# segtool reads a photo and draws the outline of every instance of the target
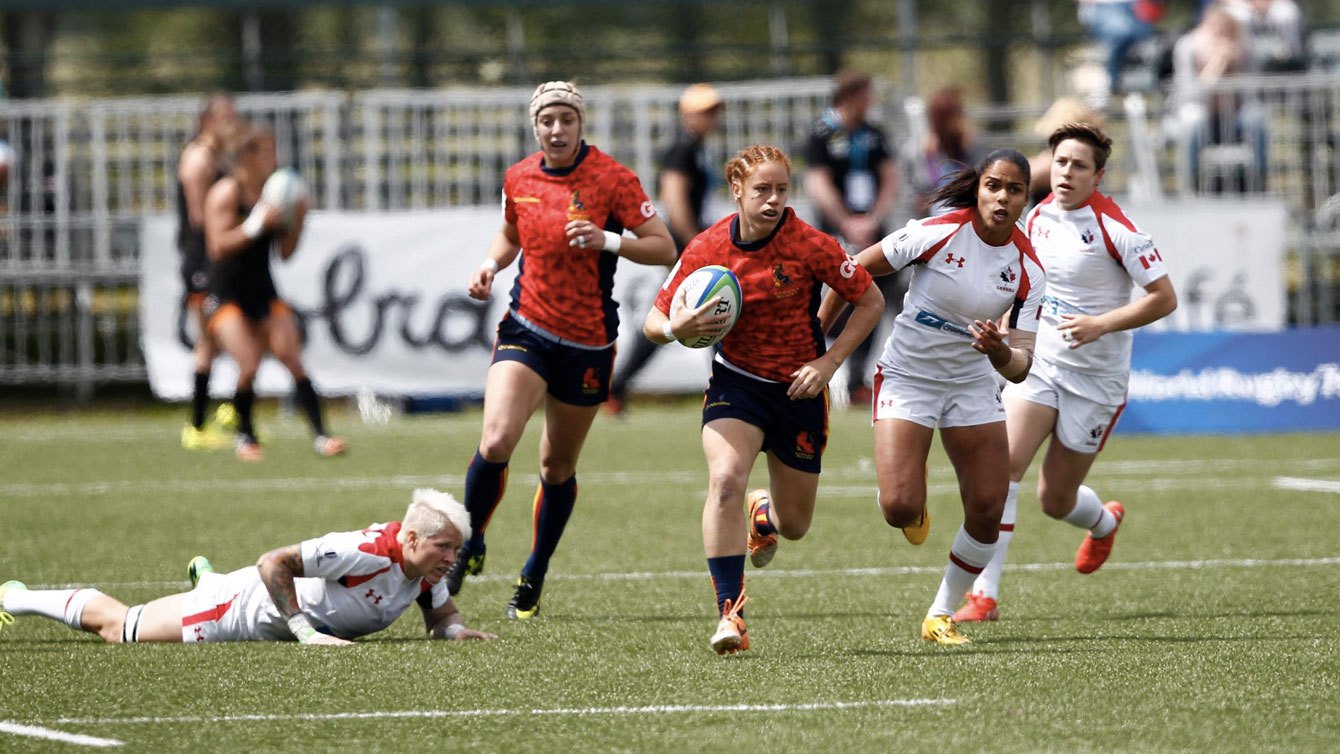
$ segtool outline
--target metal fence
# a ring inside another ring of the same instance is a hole
[[[0,205],[0,384],[51,383],[70,385],[86,396],[100,382],[145,380],[138,340],[138,222],[145,215],[175,212],[176,158],[194,130],[198,98],[162,97],[80,101],[0,101],[0,134],[18,153]],[[274,129],[281,163],[294,166],[311,183],[315,209],[372,212],[498,202],[504,168],[535,148],[527,115],[529,88],[292,93],[240,96],[241,113]],[[1334,199],[1340,174],[1340,74],[1240,79],[1221,83],[1216,91],[1257,108],[1263,142],[1244,141],[1241,128],[1211,134],[1207,120],[1193,140],[1165,115],[1159,97],[1131,99],[1109,113],[1108,126],[1119,145],[1103,188],[1116,194],[1173,195],[1206,192],[1267,194],[1283,198],[1290,210],[1290,301],[1293,321],[1302,324],[1336,321],[1334,290],[1340,258],[1340,199]],[[721,131],[708,145],[721,158],[748,144],[764,141],[795,149],[826,106],[831,84],[825,77],[719,84],[726,106]],[[679,86],[587,87],[588,139],[632,167],[653,192],[656,154],[674,134]],[[980,135],[985,146],[1012,145],[1028,151],[1043,146],[1030,129],[1044,106],[972,110],[971,117],[991,127]],[[874,113],[895,137],[912,138],[923,130],[910,119],[901,94],[881,84],[882,112]],[[1186,158],[1191,143],[1198,147],[1198,163]]]

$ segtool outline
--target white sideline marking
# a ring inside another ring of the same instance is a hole
[[[0,497],[24,497],[87,496],[131,493],[146,489],[179,493],[197,492],[202,489],[251,493],[271,491],[312,492],[320,490],[349,490],[403,488],[430,485],[458,489],[465,483],[463,474],[403,475],[344,477],[327,475],[317,476],[237,479],[144,479],[79,482],[16,483],[0,484]],[[1091,477],[1098,480],[1114,479],[1124,492],[1163,491],[1187,488],[1204,489],[1234,489],[1266,482],[1260,477],[1225,477],[1224,472],[1242,469],[1239,463],[1221,468],[1202,462],[1116,462],[1100,466]],[[674,471],[592,471],[579,474],[584,484],[611,485],[705,484],[704,471],[694,468]],[[828,482],[820,486],[820,499],[853,498],[874,500],[877,490],[873,472],[857,465],[828,469],[823,474]],[[1289,463],[1306,469],[1329,470],[1340,465],[1333,459],[1300,459]],[[959,487],[954,480],[929,484],[928,492],[935,496],[955,494]],[[512,483],[528,487],[538,484],[538,474],[512,476]],[[1151,470],[1175,475],[1203,473],[1211,476],[1175,476],[1171,478],[1149,478]],[[1293,477],[1275,477],[1274,486],[1280,487],[1280,480]],[[1135,478],[1123,478],[1126,473],[1134,474],[1143,469]],[[859,484],[840,484],[844,481],[859,481]],[[949,469],[933,475],[949,475]]]
[[[95,737],[79,734],[73,734],[42,727],[0,721],[0,733],[50,740],[79,745],[104,748],[123,746],[124,742],[119,740]]]
[[[117,718],[59,718],[54,724],[194,724],[216,722],[325,721],[371,719],[451,718],[502,716],[583,716],[606,715],[644,715],[692,713],[763,712],[797,712],[889,707],[943,706],[957,704],[955,699],[913,699],[782,704],[691,705],[667,705],[533,709],[413,710],[369,712],[280,714],[252,714],[224,715],[212,717],[194,716],[165,717],[155,716]]]
[[[1197,560],[1127,562],[1108,562],[1103,569],[1136,571],[1235,568],[1307,567],[1340,565],[1340,557],[1304,559],[1257,559],[1253,558]],[[944,565],[828,569],[772,569],[751,571],[750,578],[768,579],[846,576],[853,577],[917,575],[943,573]],[[557,581],[648,581],[660,579],[704,579],[707,575],[705,571],[688,571],[640,572],[577,574],[552,574],[547,579]],[[188,584],[183,581],[141,581],[137,582],[105,582],[74,584],[29,584],[30,589],[64,589],[88,587],[111,590],[124,589],[181,589]],[[1073,562],[1006,564],[1003,570],[1015,572],[1040,572],[1073,570]],[[513,582],[516,576],[505,574],[492,574],[470,577],[470,583]]]
[[[1294,477],[1276,477],[1273,482],[1274,486],[1281,489],[1314,492],[1323,492],[1340,493],[1340,481],[1298,478]]]

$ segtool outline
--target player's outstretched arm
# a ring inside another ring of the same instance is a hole
[[[281,616],[285,618],[295,639],[304,644],[335,645],[352,644],[350,641],[320,633],[302,613],[297,600],[295,579],[304,575],[304,569],[299,545],[294,544],[271,551],[261,556],[257,564],[261,579]]]
[[[453,600],[449,599],[446,603],[435,609],[422,608],[429,637],[435,639],[460,640],[493,640],[499,638],[494,634],[467,628],[464,624],[463,617],[455,605]]]

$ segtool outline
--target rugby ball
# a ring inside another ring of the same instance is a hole
[[[286,167],[278,169],[271,174],[263,186],[261,194],[262,201],[269,205],[279,207],[281,211],[281,225],[287,229],[293,222],[298,204],[308,198],[308,189],[302,178],[292,169]]]
[[[731,270],[723,266],[709,265],[698,269],[686,276],[681,282],[672,301],[671,315],[672,319],[680,306],[680,292],[684,293],[683,300],[688,307],[697,308],[707,301],[719,297],[715,312],[729,315],[726,324],[720,333],[714,336],[704,335],[688,340],[679,341],[685,346],[691,348],[704,348],[714,345],[724,338],[739,318],[743,301],[739,281]]]

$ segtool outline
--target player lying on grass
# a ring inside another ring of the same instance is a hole
[[[30,590],[15,580],[0,585],[0,627],[13,622],[13,615],[39,615],[97,635],[109,643],[150,642],[297,641],[306,644],[340,645],[387,628],[416,601],[422,611],[429,636],[444,639],[496,639],[492,634],[466,628],[443,579],[464,539],[470,536],[469,517],[463,506],[448,494],[428,489],[415,490],[402,522],[375,524],[361,531],[331,533],[267,552],[254,566],[223,574],[214,573],[206,559],[197,556],[191,563],[192,590],[130,607],[94,589]]]

